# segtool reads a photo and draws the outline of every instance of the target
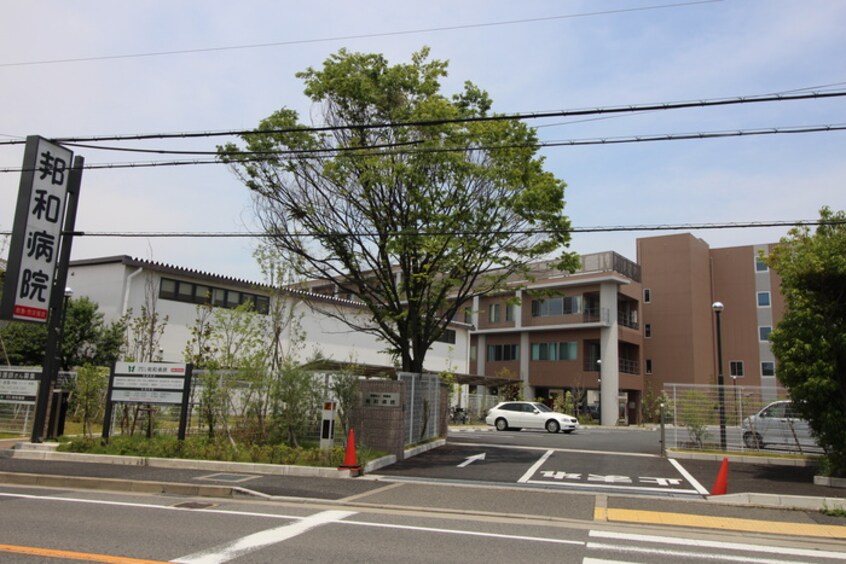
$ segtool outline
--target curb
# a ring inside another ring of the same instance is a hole
[[[336,478],[351,478],[351,471],[327,467],[318,467],[213,461],[184,459],[150,458],[131,456],[55,452],[55,446],[50,447],[42,443],[35,448],[30,448],[28,443],[21,443],[22,448],[13,449],[11,457],[20,459],[74,462],[100,463],[120,465],[143,466],[157,468],[195,470],[219,472],[244,472],[261,475]]]
[[[765,465],[778,466],[808,467],[817,465],[817,461],[809,459],[751,456],[739,454],[725,453],[726,454],[684,452],[668,449],[667,454],[668,458],[721,462],[724,458],[728,458],[730,462]]]
[[[129,492],[151,494],[165,494],[200,497],[232,498],[236,490],[229,486],[196,485],[177,483],[141,481],[106,478],[74,477],[63,476],[5,472],[0,472],[0,482],[10,485],[21,485],[46,487]]]

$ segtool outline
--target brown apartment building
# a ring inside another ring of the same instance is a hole
[[[712,306],[716,301],[724,304],[721,319],[723,374],[726,385],[762,386],[764,398],[776,398],[775,360],[768,341],[768,334],[783,315],[784,307],[779,278],[759,257],[770,252],[772,245],[756,245],[713,249],[704,241],[688,234],[637,239],[638,262],[642,270],[643,295],[642,299],[643,349],[645,385],[657,393],[668,383],[715,384],[717,380],[716,339],[716,315]]]
[[[582,256],[582,268],[571,274],[538,270],[532,282],[522,281],[514,292],[475,300],[473,310],[469,369],[471,373],[519,378],[523,383],[525,397],[550,399],[569,390],[584,393],[588,404],[600,404],[603,424],[638,423],[644,390],[659,394],[666,384],[716,384],[717,378],[715,315],[712,305],[718,301],[725,304],[721,316],[725,384],[763,386],[765,398],[776,396],[775,361],[768,342],[769,331],[782,318],[784,306],[778,278],[758,256],[769,252],[772,244],[713,249],[704,241],[688,234],[641,238],[637,242],[638,263],[611,252]]]
[[[472,373],[494,376],[519,378],[524,386],[524,395],[529,398],[551,398],[572,389],[585,394],[588,404],[599,403],[603,424],[615,424],[620,420],[637,423],[643,387],[642,366],[642,335],[640,322],[641,270],[637,264],[611,251],[582,256],[582,267],[573,274],[565,274],[536,265],[532,281],[515,281],[514,292],[476,299],[472,307],[472,324],[469,367]]]

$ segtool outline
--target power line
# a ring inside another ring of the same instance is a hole
[[[238,45],[162,51],[117,55],[112,55],[0,63],[0,67],[15,67],[73,63],[142,58],[254,49],[364,39],[472,29],[549,21],[590,17],[684,7],[721,2],[724,0],[698,0],[687,2],[573,14],[491,22],[396,31],[379,33],[350,35],[298,40]]]
[[[707,223],[686,223],[649,225],[573,227],[568,231],[572,233],[627,232],[666,231],[686,231],[780,227],[818,226],[825,225],[846,225],[846,221],[813,219],[815,220],[774,220],[739,222]],[[74,237],[117,238],[271,238],[275,235],[262,232],[91,232],[79,231],[74,233]],[[401,235],[439,236],[479,236],[491,234],[488,232],[453,231],[432,232],[404,234]],[[528,229],[526,230],[505,230],[497,232],[509,235],[539,235],[555,233],[551,229]],[[364,237],[377,235],[376,232],[363,231],[356,232],[333,233],[332,236]],[[306,238],[330,235],[326,233],[301,233],[288,235]],[[0,231],[0,236],[10,236],[12,231]]]
[[[420,127],[464,123],[570,117],[579,116],[630,113],[761,103],[833,98],[846,96],[846,90],[824,92],[820,91],[782,94],[769,94],[723,98],[680,101],[562,110],[528,112],[401,122],[390,122],[311,127],[299,126],[291,128],[256,130],[235,130],[114,135],[87,137],[55,137],[52,141],[65,144],[95,142],[162,139],[183,139],[311,132],[315,133],[345,130],[364,130],[409,127]],[[26,143],[24,138],[14,140],[0,141],[0,145],[18,145]]]
[[[827,125],[776,127],[757,129],[687,133],[641,135],[634,136],[552,141],[535,143],[488,146],[438,147],[410,149],[394,148],[412,143],[379,146],[379,151],[372,151],[371,147],[351,148],[330,148],[319,150],[278,151],[257,153],[243,152],[233,153],[241,157],[240,162],[259,162],[271,157],[292,156],[306,159],[315,158],[322,158],[342,150],[354,156],[368,157],[404,154],[417,154],[486,151],[532,148],[545,148],[573,146],[612,145],[664,141],[698,140],[765,135],[834,132],[846,130],[846,124],[831,124]],[[184,160],[113,163],[96,163],[86,164],[84,168],[90,170],[192,166],[215,164],[226,164],[217,158]],[[14,167],[0,168],[0,173],[20,173],[26,169]],[[217,154],[208,152],[198,154]]]

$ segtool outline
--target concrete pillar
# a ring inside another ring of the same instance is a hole
[[[603,426],[613,426],[617,424],[618,416],[619,372],[618,343],[618,334],[617,283],[601,283],[600,290],[600,309],[602,313],[603,325],[600,331],[601,385],[601,419]]]

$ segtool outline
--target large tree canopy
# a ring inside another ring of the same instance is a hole
[[[295,111],[283,108],[261,122],[256,131],[243,135],[244,149],[231,144],[219,148],[220,155],[253,192],[258,217],[275,246],[290,257],[306,277],[326,281],[364,303],[373,317],[370,325],[344,320],[356,329],[369,332],[386,341],[408,371],[422,372],[426,352],[456,313],[474,297],[501,289],[505,280],[525,270],[530,262],[554,255],[555,265],[563,270],[574,268],[576,258],[565,250],[570,240],[570,222],[563,214],[565,183],[544,169],[534,130],[514,119],[492,119],[489,95],[468,81],[461,92],[449,98],[439,91],[448,63],[428,58],[428,48],[413,55],[410,64],[390,65],[382,55],[340,51],[325,61],[322,69],[309,68],[296,76],[305,80],[305,92],[318,110],[318,125],[304,125]]]
[[[771,334],[773,350],[779,362],[777,374],[781,382],[787,387],[798,409],[808,421],[821,446],[826,450],[833,474],[846,476],[846,214],[824,208],[821,212],[821,224],[813,234],[808,227],[795,228],[781,241],[769,258],[769,263],[780,276],[787,307],[784,318]]]

